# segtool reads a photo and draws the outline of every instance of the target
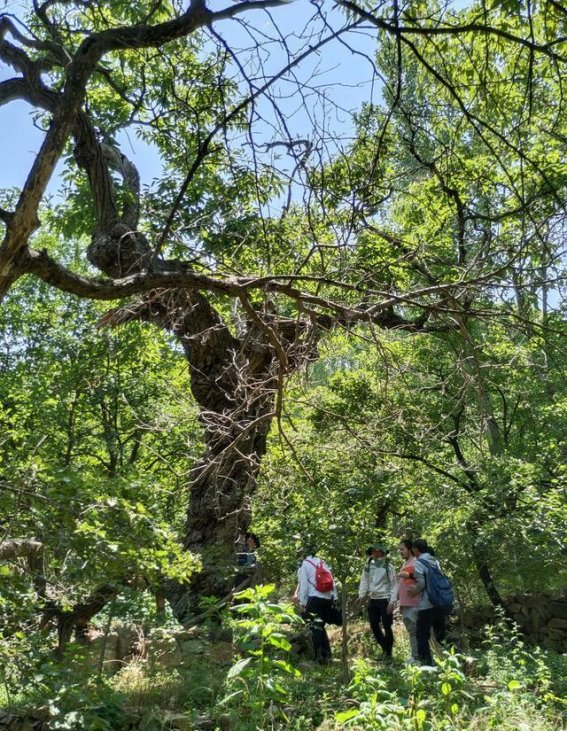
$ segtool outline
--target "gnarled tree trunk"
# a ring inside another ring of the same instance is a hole
[[[182,347],[190,372],[192,393],[200,409],[200,419],[204,432],[205,454],[190,471],[189,495],[184,547],[202,556],[203,569],[187,587],[168,582],[166,594],[178,617],[185,620],[196,610],[199,597],[204,594],[224,595],[233,577],[235,539],[250,523],[250,499],[255,487],[260,461],[266,450],[266,439],[274,412],[275,396],[278,384],[277,371],[281,365],[260,316],[255,314],[240,337],[234,335],[204,295],[187,289],[153,290],[139,302],[110,312],[102,320],[102,324],[115,325],[134,319],[146,321],[175,334]],[[178,261],[163,261],[154,257],[146,238],[136,231],[138,210],[132,208],[119,215],[113,199],[113,189],[107,166],[117,168],[130,188],[137,194],[137,175],[125,159],[104,151],[84,119],[77,129],[76,158],[87,170],[94,196],[99,226],[93,237],[88,253],[91,263],[110,277],[121,277],[142,271],[181,270],[186,266]],[[271,325],[269,332],[278,338],[294,338],[297,330],[275,333]]]

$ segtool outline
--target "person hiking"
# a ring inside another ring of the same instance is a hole
[[[245,535],[245,551],[247,558],[246,564],[251,565],[256,564],[257,560],[256,552],[260,547],[261,543],[259,537],[255,533],[251,532],[247,532]]]
[[[418,663],[417,634],[417,627],[418,609],[420,602],[420,598],[419,594],[410,594],[409,589],[416,586],[415,571],[415,565],[416,559],[413,555],[412,551],[413,545],[411,540],[407,539],[402,539],[399,544],[399,551],[404,562],[398,573],[398,604],[404,625],[409,636],[411,652],[406,664]]]
[[[368,598],[367,612],[370,626],[376,641],[381,648],[385,659],[391,658],[394,641],[392,629],[393,619],[393,614],[397,599],[398,583],[394,567],[387,558],[388,551],[383,545],[375,544],[369,548],[369,557],[362,571],[358,593],[360,599]]]
[[[257,562],[256,551],[261,545],[259,537],[254,532],[247,532],[244,534],[241,533],[235,542],[236,548],[236,555],[238,565],[251,566]]]
[[[427,574],[433,567],[440,570],[439,562],[431,555],[431,551],[425,539],[415,539],[412,550],[416,560],[414,567],[415,586],[409,588],[408,592],[420,598],[417,621],[416,632],[418,658],[421,665],[427,667],[433,667],[433,662],[430,645],[430,638],[432,629],[438,643],[442,643],[446,633],[445,619],[446,615],[446,610],[438,606],[434,606],[427,592]]]
[[[259,538],[255,533],[249,532],[241,533],[235,542],[237,572],[234,578],[234,590],[241,590],[262,583],[264,579],[264,573],[262,567],[257,558],[256,552],[260,547],[261,543]]]
[[[312,545],[303,552],[304,557],[301,563],[298,573],[298,583],[294,599],[299,605],[303,618],[310,624],[315,660],[321,664],[330,663],[331,655],[331,648],[325,624],[333,621],[334,604],[338,597],[336,586],[329,568],[325,562],[317,555],[316,547]]]

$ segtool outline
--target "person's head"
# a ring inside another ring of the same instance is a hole
[[[309,538],[302,545],[297,552],[297,556],[303,560],[308,556],[317,556],[318,548],[317,542]]]
[[[245,542],[247,551],[253,552],[260,547],[260,541],[257,535],[251,532],[247,532],[245,536]]]
[[[399,551],[401,556],[404,560],[408,560],[412,555],[413,542],[409,539],[402,539],[399,544]]]
[[[370,555],[373,560],[379,560],[383,559],[387,556],[388,550],[387,548],[380,544],[375,544],[370,547]]]
[[[428,545],[425,539],[417,539],[413,541],[413,552],[416,557],[418,557],[422,554],[430,552],[429,551]]]

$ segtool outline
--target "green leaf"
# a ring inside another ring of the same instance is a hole
[[[227,679],[230,679],[239,676],[242,672],[251,662],[252,658],[248,657],[240,660],[231,667],[227,675]]]
[[[288,652],[292,649],[291,643],[282,635],[278,633],[273,633],[267,638],[267,642],[271,645],[281,649]]]
[[[356,717],[360,714],[358,709],[349,709],[351,710],[340,712],[335,714],[335,720],[341,723],[347,721]]]
[[[219,706],[225,705],[235,698],[243,694],[245,690],[241,689],[240,689],[233,692],[221,699],[218,703]]]
[[[425,710],[419,708],[415,714],[415,717],[417,721],[420,725],[424,723],[426,719],[427,715]]]
[[[295,677],[301,677],[301,672],[296,668],[288,662],[284,660],[274,660],[273,665],[283,670],[283,671],[292,675]]]

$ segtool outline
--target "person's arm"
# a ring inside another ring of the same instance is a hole
[[[360,582],[359,585],[358,594],[359,598],[363,598],[367,595],[369,587],[369,571],[366,565],[362,571]]]
[[[337,581],[335,576],[331,570],[331,567],[325,562],[324,561],[324,565],[326,569],[330,571],[330,572],[333,577],[333,588],[331,591],[331,599],[337,601],[338,599]]]
[[[299,581],[298,581],[292,598],[292,602],[295,604],[299,604]]]
[[[426,580],[425,569],[422,564],[418,561],[415,562],[414,569],[415,585],[408,588],[408,592],[411,596],[415,596],[422,593],[425,588],[426,584]]]
[[[305,607],[307,604],[309,596],[309,589],[308,570],[306,561],[303,561],[299,571],[298,594],[299,602],[300,606]]]
[[[392,613],[394,609],[397,602],[398,596],[398,581],[396,575],[395,569],[391,564],[388,568],[388,575],[390,583],[390,588],[389,603],[392,607]]]

